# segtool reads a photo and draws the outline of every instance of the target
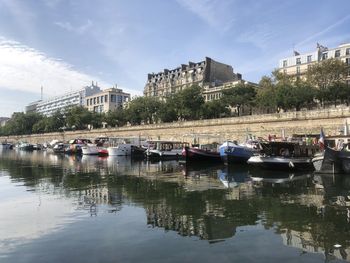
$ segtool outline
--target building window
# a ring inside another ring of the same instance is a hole
[[[97,104],[101,103],[100,102],[100,97],[97,97]]]
[[[108,95],[105,95],[105,101],[107,104],[108,100]]]
[[[310,63],[312,60],[312,55],[308,55],[307,58],[307,63]]]
[[[103,101],[104,97],[105,96],[101,96],[100,101],[101,99],[101,103],[105,102]]]
[[[346,55],[350,55],[350,48],[347,48],[346,51]]]
[[[350,58],[346,58],[345,64],[346,63],[348,65],[350,65]]]
[[[335,53],[335,57],[337,57],[335,58],[340,57],[340,50],[336,50]]]
[[[322,60],[326,60],[328,57],[328,52],[326,52],[322,54]]]
[[[283,67],[287,67],[287,60],[284,60],[283,63]]]
[[[89,106],[89,99],[86,100],[86,105]]]
[[[112,102],[116,102],[116,95],[111,94],[113,95],[111,95],[111,100],[110,101]]]
[[[284,74],[287,74],[287,70],[285,68],[283,71]]]
[[[297,65],[301,64],[301,58],[296,58],[296,63]]]
[[[311,65],[308,65],[307,68],[307,70],[310,70],[311,69]]]
[[[95,106],[96,102],[96,97],[92,99],[95,101],[93,103]]]
[[[297,74],[300,74],[300,68],[299,65],[296,69]]]

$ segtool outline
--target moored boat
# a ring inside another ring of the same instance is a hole
[[[113,156],[128,156],[139,153],[139,152],[136,147],[141,147],[144,141],[139,138],[134,137],[126,138],[128,137],[124,138],[109,138],[107,150],[108,150],[108,155]]]
[[[312,163],[312,157],[318,149],[318,145],[309,145],[301,144],[298,142],[267,142],[260,144],[262,148],[260,154],[252,156],[247,162],[248,164],[271,170],[290,170],[309,171],[314,170]]]
[[[212,150],[207,148],[189,147],[185,147],[182,152],[183,157],[185,157],[186,163],[195,162],[202,162],[200,161],[209,162],[221,162],[221,160],[220,153],[214,150]]]
[[[342,173],[346,173],[346,174],[350,173],[350,151],[348,151],[345,147],[340,150],[333,149],[329,147],[325,147],[324,151],[321,153],[316,154],[312,160],[315,170],[318,173],[333,174]]]
[[[108,150],[104,148],[99,148],[98,151],[98,155],[101,156],[108,156]]]
[[[256,141],[250,141],[245,144],[241,144],[241,145],[236,142],[226,141],[219,148],[219,150],[221,158],[225,164],[242,163],[246,163],[250,157],[252,157],[257,150],[258,148],[258,142]]]
[[[158,140],[156,141],[151,141],[150,140],[148,149],[145,152],[147,158],[154,159],[177,159],[181,158],[183,149],[184,148],[189,146],[189,144],[185,142],[175,141],[166,141]]]
[[[1,143],[0,146],[0,150],[5,150],[12,149],[13,145],[10,143],[3,142],[5,143]]]
[[[86,144],[81,147],[82,153],[84,155],[97,155],[99,154],[99,150],[97,146],[94,144]]]
[[[65,153],[68,154],[82,154],[82,147],[88,144],[92,144],[92,142],[88,139],[74,139],[69,141],[69,146],[65,149]]]
[[[33,145],[26,142],[20,142],[18,146],[19,151],[20,150],[27,151],[32,151],[34,150],[34,146]]]

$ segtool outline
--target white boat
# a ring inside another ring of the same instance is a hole
[[[149,141],[149,145],[148,148],[145,153],[147,157],[147,158],[166,159],[176,159],[181,157],[182,155],[183,148],[188,147],[189,147],[189,144],[185,142],[175,141],[166,141],[159,140],[155,141]]]
[[[141,138],[132,137],[130,138],[109,138],[107,150],[109,156],[128,156],[132,155],[132,148],[135,146],[141,146],[145,145],[145,141],[141,141]]]
[[[99,153],[99,148],[94,144],[87,144],[81,147],[82,153],[84,155],[98,155]]]

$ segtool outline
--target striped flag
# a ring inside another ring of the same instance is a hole
[[[319,141],[319,145],[321,150],[323,150],[325,146],[325,135],[323,131],[323,128],[321,128],[320,136]]]

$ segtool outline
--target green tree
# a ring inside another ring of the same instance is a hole
[[[265,76],[263,76],[259,83],[259,87],[257,91],[256,102],[256,104],[259,108],[268,112],[272,111],[273,112],[277,111],[277,106],[275,90],[275,85],[274,81],[271,77]]]
[[[254,106],[257,93],[255,87],[249,84],[247,84],[241,83],[231,88],[223,90],[222,94],[223,94],[222,100],[226,103],[232,107],[236,107],[237,109],[238,115],[239,117],[244,106],[248,106],[250,108],[250,112],[252,111],[252,107]]]
[[[331,58],[333,59],[328,59],[316,64],[312,65],[308,70],[306,76],[309,83],[318,89],[317,97],[320,101],[325,107],[325,102],[334,101],[334,96],[335,96],[334,92],[340,87],[339,83],[345,82],[349,71],[349,66],[341,60]],[[332,94],[330,99],[330,91]]]
[[[221,118],[219,117],[229,116],[230,114],[230,109],[229,109],[227,104],[221,99],[217,100],[208,101],[202,105],[202,110],[201,117],[204,119]]]
[[[65,113],[64,113],[66,117],[66,124],[68,128],[76,129],[80,130],[86,128],[88,124],[91,124],[92,118],[92,113],[85,108],[80,106],[74,106],[76,107],[71,107],[66,109]]]
[[[139,125],[143,122],[148,123],[152,123],[157,122],[158,118],[157,114],[160,107],[161,103],[157,98],[149,97],[139,97],[131,101],[126,111],[127,119],[131,124],[135,124]]]
[[[118,126],[122,126],[126,124],[126,113],[124,109],[118,109],[115,111],[111,111],[107,112],[104,116],[104,120],[109,126],[114,127]]]
[[[192,120],[199,119],[200,117],[202,104],[203,105],[205,102],[201,92],[201,87],[197,85],[192,85],[173,95],[172,99],[172,103],[175,108],[176,113],[179,119],[184,120]]]

